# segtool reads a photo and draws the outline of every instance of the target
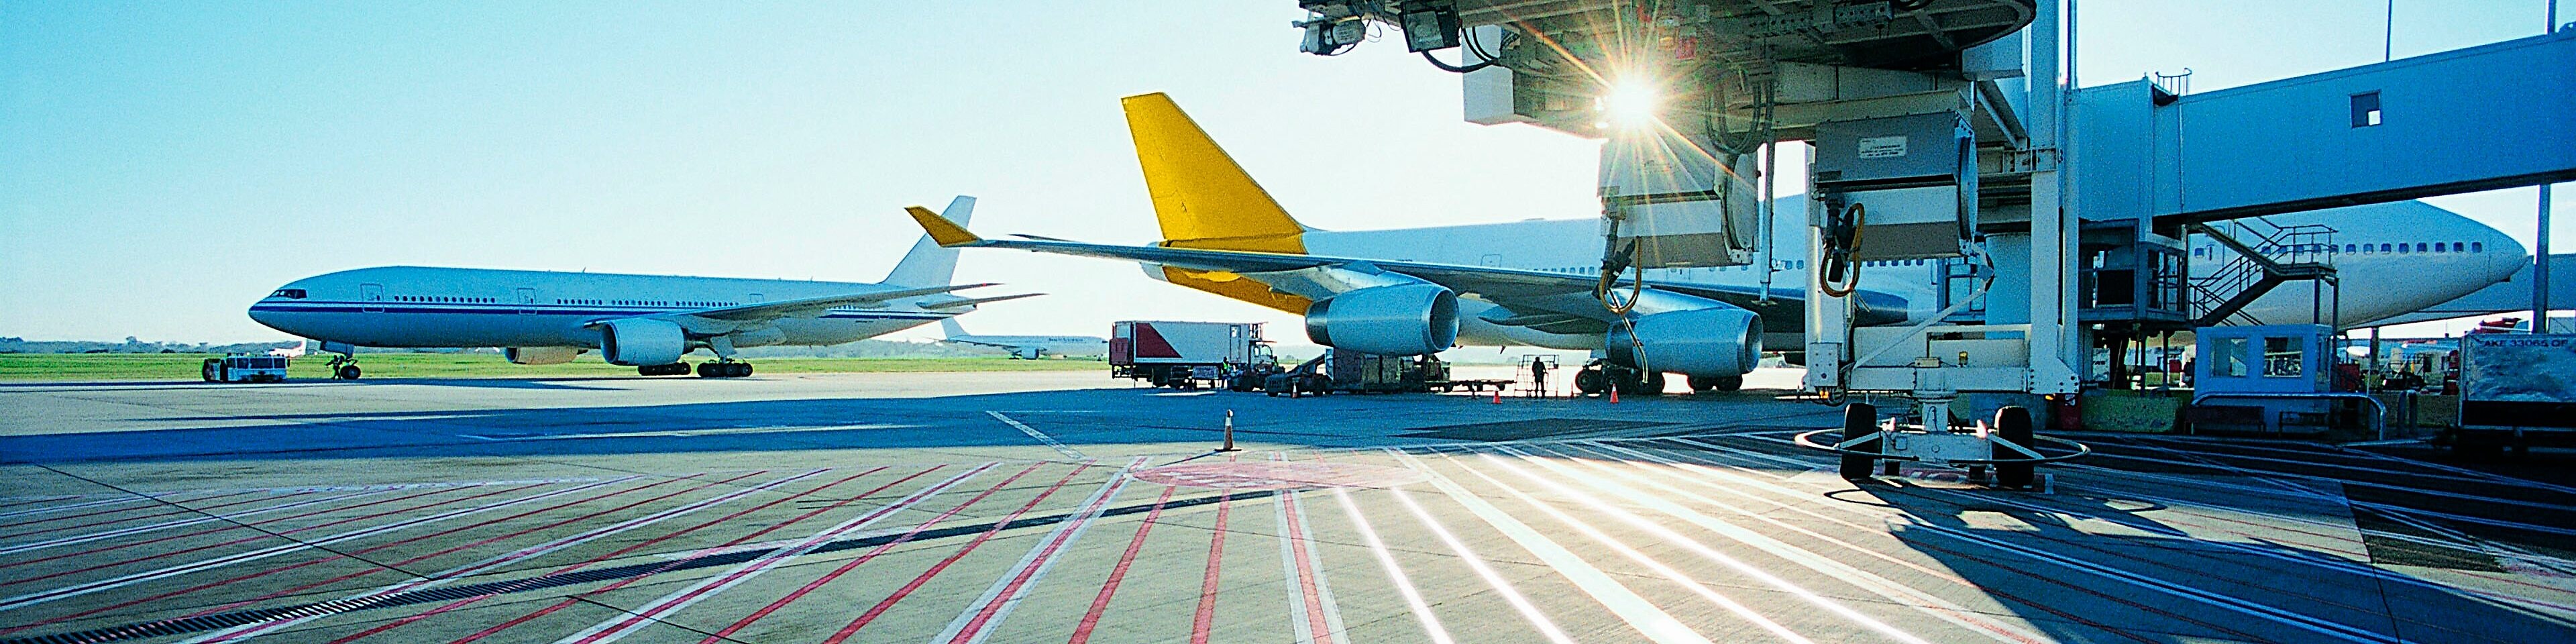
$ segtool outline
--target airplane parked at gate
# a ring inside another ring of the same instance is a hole
[[[923,208],[907,210],[942,245],[1009,248],[1137,261],[1156,279],[1304,316],[1309,339],[1327,346],[1377,354],[1416,355],[1460,345],[1542,347],[1600,352],[1615,369],[1578,374],[1578,384],[1642,393],[1662,391],[1662,372],[1685,373],[1693,389],[1736,389],[1766,345],[1803,348],[1803,286],[1810,271],[1805,228],[1789,224],[1776,231],[1768,297],[1759,270],[1749,266],[1648,270],[1627,314],[1611,313],[1595,295],[1602,247],[1597,219],[1553,220],[1338,233],[1309,228],[1294,220],[1166,95],[1148,93],[1122,101],[1165,240],[1146,247],[1092,244],[1043,238],[983,239]],[[2347,327],[2414,311],[2491,285],[2529,262],[2516,241],[2465,217],[2418,202],[2399,202],[2272,216],[2275,227],[2324,222],[2337,229],[2334,248],[2258,248],[2263,253],[2313,252],[2338,268],[2345,288],[2335,306]],[[1864,326],[1918,322],[1939,313],[1946,266],[1939,259],[1863,262],[1854,320]],[[2308,320],[2310,289],[2290,287],[2267,293],[2244,310],[2247,315],[2277,323]],[[2193,237],[2195,277],[2222,266],[2199,236]],[[1805,209],[1803,197],[1786,197],[1775,206],[1788,222]],[[1614,280],[1623,295],[1634,283]]]
[[[945,334],[944,342],[999,348],[1007,350],[1013,359],[1037,359],[1047,356],[1089,358],[1106,357],[1108,344],[1106,338],[1086,336],[1022,336],[976,335],[966,333],[960,324],[952,318],[939,321]]]
[[[361,375],[350,347],[502,347],[509,362],[520,364],[558,364],[597,349],[610,364],[636,366],[640,375],[686,375],[692,368],[681,357],[704,348],[717,358],[695,366],[700,377],[750,376],[751,364],[734,359],[738,348],[775,345],[828,345],[850,342],[946,319],[973,310],[976,305],[1030,295],[966,298],[948,293],[992,284],[951,284],[957,253],[925,237],[878,283],[859,283],[396,266],[349,270],[300,279],[279,288],[249,309],[251,319],[278,330],[324,341],[323,350],[341,354],[332,363],[334,377],[353,380]],[[960,220],[970,216],[975,199],[960,195],[945,211]]]

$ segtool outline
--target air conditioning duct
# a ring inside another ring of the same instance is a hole
[[[503,349],[505,358],[509,363],[525,365],[541,365],[562,364],[572,362],[583,350],[571,347],[509,347]]]
[[[1760,359],[1762,327],[1759,316],[1749,311],[1732,308],[1709,308],[1653,314],[1613,325],[1605,338],[1606,356],[1611,362],[1624,366],[1707,377],[1741,376],[1755,368]]]
[[[1305,315],[1307,335],[1312,341],[1325,346],[1365,353],[1395,356],[1420,355],[1444,350],[1454,346],[1458,328],[1456,295],[1449,290],[1433,284],[1406,284],[1356,289],[1311,304]]]
[[[611,364],[635,366],[670,364],[677,362],[690,348],[684,331],[677,323],[654,319],[625,319],[605,322],[602,328],[602,346],[604,357]]]

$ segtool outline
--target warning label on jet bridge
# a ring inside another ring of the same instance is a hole
[[[1902,157],[1907,154],[1908,136],[1884,136],[1882,137],[1862,137],[1858,139],[1857,157],[1864,159]]]

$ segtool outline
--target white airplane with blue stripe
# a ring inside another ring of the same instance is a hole
[[[559,364],[596,349],[609,363],[637,367],[640,375],[686,375],[692,370],[682,356],[704,349],[717,358],[695,367],[700,377],[750,376],[751,364],[734,359],[738,348],[780,345],[817,346],[851,342],[951,318],[983,304],[1030,295],[969,298],[951,292],[993,284],[951,284],[958,253],[924,237],[880,283],[860,283],[400,266],[348,270],[300,279],[279,288],[250,308],[249,317],[266,326],[323,342],[322,349],[340,354],[331,364],[335,378],[358,378],[352,347],[440,348],[501,347],[510,363]],[[974,198],[960,195],[946,210],[961,221],[972,213]]]

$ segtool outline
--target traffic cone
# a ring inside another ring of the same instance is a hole
[[[1618,388],[1615,384],[1609,388],[1609,402],[1615,404],[1619,402]]]
[[[1494,392],[1492,400],[1492,404],[1500,404],[1500,399],[1501,389],[1497,388]]]

